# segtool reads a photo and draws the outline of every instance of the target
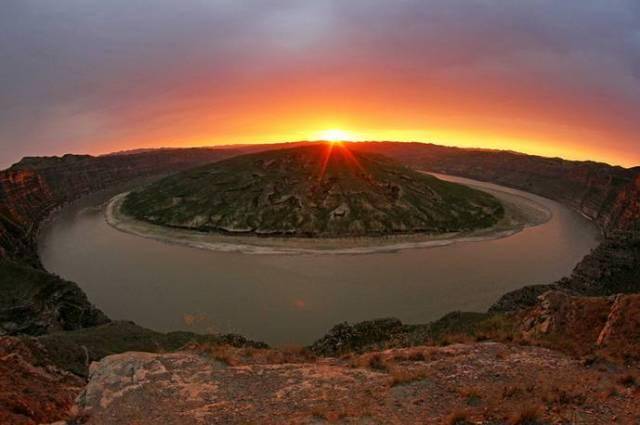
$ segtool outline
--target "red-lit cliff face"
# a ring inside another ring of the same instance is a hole
[[[608,214],[608,221],[604,224],[609,228],[613,228],[622,231],[640,231],[640,170],[639,173],[632,182],[619,192]]]
[[[0,174],[0,197],[3,201],[0,205],[0,256],[17,256],[25,254],[34,248],[32,233],[36,224],[43,218],[43,214],[54,206],[53,195],[47,183],[41,175],[31,170],[6,170]]]

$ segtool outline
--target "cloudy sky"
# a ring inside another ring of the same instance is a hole
[[[325,129],[340,128],[356,139],[417,140],[456,145],[519,150],[538,154],[601,160],[626,165],[640,164],[640,2],[636,0],[534,0],[524,1],[492,0],[272,0],[254,1],[232,0],[3,0],[0,16],[0,168],[26,155],[49,155],[70,152],[96,154],[125,149],[160,146],[191,146],[288,140],[313,139]]]

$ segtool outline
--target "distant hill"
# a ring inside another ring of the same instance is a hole
[[[438,233],[477,229],[494,225],[504,214],[501,204],[491,195],[417,172],[387,157],[369,152],[353,151],[343,144],[311,144],[304,146],[243,155],[167,177],[139,191],[130,194],[123,205],[123,212],[138,219],[162,225],[205,231],[269,235],[318,236],[334,237],[423,232]]]

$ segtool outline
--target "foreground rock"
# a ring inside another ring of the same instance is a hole
[[[259,351],[226,352],[224,356],[200,351],[165,354],[132,353],[110,356],[92,365],[89,383],[78,400],[78,406],[91,424],[246,424],[318,423],[427,424],[462,423],[462,417],[471,423],[566,423],[601,424],[613,422],[632,423],[640,419],[639,392],[623,371],[604,371],[586,367],[580,362],[555,352],[540,348],[503,345],[494,343],[480,343],[471,345],[455,345],[441,348],[417,347],[332,359],[276,364],[262,361],[264,353]],[[455,412],[461,422],[451,416]]]
[[[91,361],[101,361],[105,356],[128,351],[165,352],[177,350],[189,343],[206,344],[209,348],[219,346],[258,349],[266,349],[265,344],[248,340],[238,335],[198,335],[186,332],[161,333],[142,328],[130,322],[111,322],[106,325],[73,331],[58,332],[38,337],[0,337],[0,424],[35,424],[74,419],[80,421],[84,417],[74,406],[74,401],[85,385]]]

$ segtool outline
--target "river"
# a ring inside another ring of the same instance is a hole
[[[161,242],[118,231],[105,222],[103,205],[116,193],[112,191],[94,194],[66,207],[42,228],[39,253],[46,269],[78,284],[94,304],[112,318],[132,320],[140,325],[161,331],[186,330],[197,332],[232,332],[275,345],[307,344],[326,333],[332,325],[345,321],[353,322],[384,317],[396,317],[407,323],[424,323],[438,318],[449,311],[484,311],[504,293],[530,284],[549,283],[569,274],[577,262],[599,243],[599,234],[595,226],[579,214],[551,200],[527,193],[485,183],[456,179],[477,186],[507,191],[542,205],[552,213],[552,218],[545,223],[501,239],[455,243],[443,246],[354,255],[254,255],[235,252],[217,252]]]

